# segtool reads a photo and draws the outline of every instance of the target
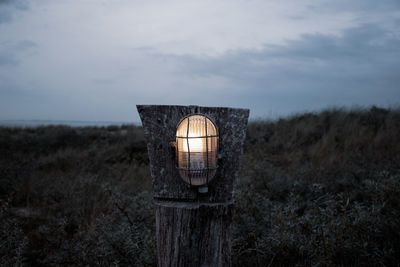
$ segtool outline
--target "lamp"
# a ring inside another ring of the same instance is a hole
[[[217,169],[218,149],[218,137],[219,139],[217,128],[211,119],[201,114],[192,114],[185,117],[179,122],[176,133],[176,143],[175,143],[177,162],[177,166],[181,177],[184,181],[192,186],[199,186],[199,192],[204,193],[208,192],[208,183],[214,178]]]

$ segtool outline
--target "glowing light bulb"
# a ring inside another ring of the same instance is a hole
[[[182,147],[183,152],[205,152],[205,142],[204,138],[189,138],[183,142],[183,149]]]
[[[218,134],[215,126],[211,120],[202,115],[192,115],[187,117],[179,123],[176,134],[176,144],[178,163],[180,170],[181,177],[187,182],[192,185],[200,185],[205,184],[215,176],[217,164],[218,138]]]

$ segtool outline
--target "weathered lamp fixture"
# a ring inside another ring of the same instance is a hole
[[[218,142],[219,137],[217,128],[211,119],[201,114],[192,114],[183,118],[178,124],[176,132],[176,140],[175,144],[177,164],[181,178],[187,183],[193,186],[199,186],[199,192],[204,193],[208,192],[208,184],[214,177],[218,168],[217,164],[218,156]]]

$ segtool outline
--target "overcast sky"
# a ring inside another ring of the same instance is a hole
[[[308,1],[228,0],[85,0],[76,1],[48,0],[0,0],[0,120],[11,119],[79,120],[92,121],[139,121],[135,104],[171,104],[242,107],[251,109],[251,118],[273,117],[336,106],[398,106],[400,102],[400,0],[325,0]]]

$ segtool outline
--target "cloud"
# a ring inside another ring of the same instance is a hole
[[[173,58],[181,61],[181,71],[186,75],[203,77],[212,76],[219,76],[231,81],[232,87],[224,92],[224,99],[240,99],[245,104],[252,106],[259,112],[269,106],[280,112],[289,112],[293,110],[315,109],[332,105],[373,104],[391,104],[400,103],[400,39],[398,33],[389,31],[373,24],[368,24],[345,30],[341,36],[318,34],[303,34],[300,39],[287,41],[285,45],[267,45],[260,51],[249,50],[229,52],[220,57],[214,57],[202,58],[189,56]]]
[[[0,0],[0,7],[3,6],[9,6],[13,7],[17,9],[24,10],[28,9],[29,5],[27,0]]]
[[[16,42],[14,45],[14,49],[17,50],[21,51],[22,50],[38,47],[36,46],[38,45],[34,42],[30,40],[23,40]]]
[[[18,60],[16,59],[15,55],[7,53],[7,52],[0,51],[0,66],[5,65],[16,65],[18,64]]]
[[[27,10],[29,9],[29,5],[27,0],[0,0],[0,24],[4,23],[8,23],[12,21],[13,17],[13,13],[15,13],[17,9],[18,10]]]
[[[316,8],[320,11],[326,11],[330,12],[335,11],[369,11],[367,12],[375,11],[373,12],[382,11],[391,11],[400,8],[400,2],[397,0],[384,0],[380,1],[370,0],[352,1],[342,0],[337,0],[335,1],[322,1],[321,0],[322,4],[317,6],[311,5],[309,6]]]
[[[316,0],[306,1],[225,0],[217,1],[210,0],[132,1],[128,0],[110,1],[64,1],[0,0],[0,43],[0,97],[2,113],[10,117],[68,119],[103,120],[128,120],[136,117],[135,103],[160,104],[192,104],[218,106],[250,107],[253,117],[319,108],[334,105],[352,105],[387,104],[399,100],[399,31],[399,0],[363,0],[345,1]]]
[[[37,45],[35,42],[28,40],[20,40],[22,41],[12,42],[2,42],[0,48],[0,66],[6,66],[4,65],[14,66],[18,65],[20,61],[20,57],[24,55],[24,51],[25,52],[37,47]]]
[[[11,13],[8,8],[4,8],[0,6],[0,24],[3,23],[10,22],[12,19],[12,17]]]

